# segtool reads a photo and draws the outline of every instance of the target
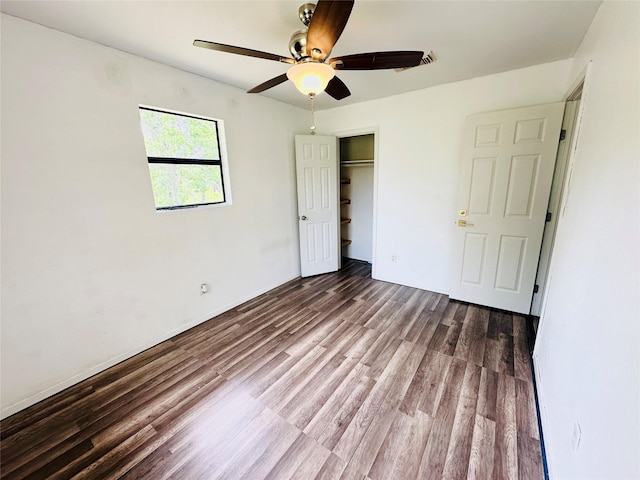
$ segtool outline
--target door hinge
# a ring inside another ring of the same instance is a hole
[[[539,285],[535,284],[537,285],[534,285],[533,293],[534,291],[534,293],[538,293],[539,289]]]
[[[545,222],[550,222],[552,218],[552,214],[551,212],[547,212]]]
[[[560,133],[560,137],[559,140],[561,141],[565,140],[566,136],[566,130],[564,129],[562,129]]]

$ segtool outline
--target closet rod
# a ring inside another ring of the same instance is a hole
[[[373,165],[375,161],[371,160],[355,160],[351,161],[341,161],[340,164],[342,166],[364,166]]]

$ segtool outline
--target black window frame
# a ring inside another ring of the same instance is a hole
[[[222,189],[223,200],[218,202],[213,202],[190,204],[162,207],[156,207],[156,211],[165,210],[176,210],[211,205],[219,205],[227,203],[227,197],[225,185],[223,159],[223,151],[221,147],[220,136],[220,130],[218,120],[198,116],[190,114],[186,114],[163,110],[156,108],[139,105],[139,110],[146,110],[160,113],[206,121],[215,123],[216,129],[216,140],[218,148],[219,160],[164,157],[147,156],[148,164],[163,164],[186,165],[215,165],[219,166]]]

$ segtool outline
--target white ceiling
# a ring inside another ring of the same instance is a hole
[[[600,4],[600,0],[504,1],[385,1],[357,0],[346,28],[333,50],[332,56],[386,50],[432,50],[438,60],[434,63],[405,71],[341,71],[339,75],[353,94],[339,103],[325,94],[318,96],[315,107],[320,109],[364,101],[442,84],[569,58],[574,54]],[[287,56],[289,38],[293,32],[302,28],[297,13],[301,1],[51,1],[3,0],[0,8],[5,13],[163,63],[247,90],[286,71],[286,64],[192,47],[193,39],[201,39],[235,45]],[[309,101],[288,81],[261,94],[306,109]]]

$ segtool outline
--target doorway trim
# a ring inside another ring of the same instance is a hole
[[[378,148],[379,144],[379,126],[371,126],[354,129],[333,132],[331,135],[335,135],[338,139],[349,137],[372,134],[374,135],[373,182],[373,199],[372,240],[372,278],[377,278],[376,268],[377,258],[377,214],[378,192],[378,168],[379,152]],[[340,153],[338,148],[338,168],[340,168]]]
[[[539,316],[544,298],[550,260],[561,210],[561,206],[564,189],[564,184],[568,168],[568,161],[575,136],[576,128],[577,110],[580,104],[578,100],[569,100],[565,102],[562,125],[561,137],[557,152],[551,189],[547,209],[547,217],[545,225],[535,280],[535,287],[529,313],[533,316]]]
[[[556,220],[554,227],[549,233],[545,231],[543,243],[547,240],[547,235],[551,235],[550,246],[546,260],[546,273],[539,304],[538,313],[541,320],[536,338],[543,327],[543,319],[549,290],[552,282],[553,266],[553,252],[556,234],[560,227],[566,206],[570,190],[571,178],[579,144],[580,127],[584,113],[591,67],[591,61],[586,66],[574,81],[565,95],[565,103],[569,103],[579,99],[580,101],[574,114],[572,132],[567,132],[570,134],[569,143],[566,147],[566,165],[562,184],[557,201]],[[542,263],[542,257],[539,262]]]

